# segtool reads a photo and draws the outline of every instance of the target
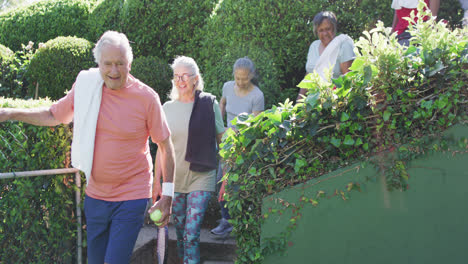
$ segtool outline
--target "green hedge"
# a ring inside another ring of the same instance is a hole
[[[121,15],[122,30],[134,44],[132,46],[136,56],[156,56],[170,62],[177,55],[192,55],[199,46],[197,39],[200,37],[195,34],[197,28],[201,27],[205,24],[211,13],[215,4],[219,1],[213,0],[168,1],[164,0],[145,1],[143,0],[128,0],[124,3]]]
[[[86,36],[88,31],[87,23],[90,7],[93,0],[43,0],[28,6],[12,10],[12,11],[0,14],[0,42],[15,51],[21,49],[21,44],[27,44],[30,40],[36,43],[45,42],[59,36],[75,36],[82,37]]]
[[[122,31],[122,26],[120,14],[125,0],[102,0],[97,3],[95,8],[89,13],[88,26],[89,30],[87,39],[94,43],[97,42],[101,35],[108,30],[112,30],[120,32]]]
[[[45,43],[43,47],[39,48],[31,60],[28,75],[34,84],[39,83],[39,97],[48,97],[52,99],[58,99],[64,96],[66,90],[70,90],[76,79],[77,74],[82,70],[95,66],[95,64],[92,53],[93,44],[87,40],[74,37],[59,37]],[[34,95],[34,85],[30,85],[30,94]]]
[[[0,44],[0,94],[4,95],[5,96],[11,96],[11,89],[14,84],[14,81],[16,77],[16,75],[11,73],[11,67],[10,65],[14,63],[15,56],[14,52],[6,46]]]
[[[2,263],[73,263],[76,258],[76,223],[74,199],[74,184],[72,175],[57,175],[1,180],[0,195],[0,245],[0,258]],[[70,145],[72,133],[70,126],[61,125],[56,127],[39,127],[17,122],[0,123],[0,156],[1,172],[62,168],[67,167],[70,163]],[[53,102],[47,100],[33,101],[24,101],[0,98],[0,108],[6,107],[21,108],[48,106]]]
[[[172,77],[172,70],[169,65],[159,58],[152,56],[147,57],[138,57],[133,60],[131,70],[131,74],[155,90],[158,94],[161,100],[162,104],[168,100],[168,95],[172,87],[171,81]]]

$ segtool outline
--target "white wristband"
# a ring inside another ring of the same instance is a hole
[[[171,182],[163,182],[162,185],[162,195],[164,196],[168,196],[173,197],[174,195],[174,184]]]

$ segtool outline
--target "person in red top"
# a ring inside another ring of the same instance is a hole
[[[417,6],[419,2],[423,0],[393,0],[391,7],[395,10],[393,22],[392,27],[392,31],[397,33],[397,38],[399,43],[404,46],[409,46],[409,41],[411,36],[406,30],[408,29],[409,23],[404,17],[410,17],[411,12],[417,13]],[[424,0],[426,4],[431,12],[433,16],[437,16],[440,5],[440,0]]]
[[[100,70],[95,69],[95,77],[100,81],[97,88],[102,94],[95,123],[95,137],[85,140],[94,141],[94,153],[88,153],[83,156],[93,154],[90,176],[86,175],[88,180],[84,205],[87,224],[87,245],[88,263],[112,263],[129,263],[135,242],[143,222],[149,199],[159,195],[153,186],[153,166],[148,143],[149,136],[158,146],[158,151],[161,155],[160,162],[163,179],[163,187],[161,199],[152,206],[149,212],[159,209],[162,213],[160,223],[165,226],[169,219],[172,204],[175,156],[169,130],[158,94],[152,89],[132,76],[130,72],[133,55],[128,39],[124,34],[109,30],[101,37],[93,51]],[[79,107],[75,107],[75,95],[85,97],[78,89],[86,88],[87,82],[83,85],[78,85],[78,78],[70,92],[47,109],[0,109],[0,123],[9,120],[16,120],[40,126],[54,126],[74,120],[76,126],[78,121]],[[87,112],[84,119],[88,118]]]

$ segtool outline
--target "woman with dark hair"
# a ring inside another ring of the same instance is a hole
[[[315,16],[313,20],[313,28],[314,34],[319,38],[310,45],[307,57],[306,70],[307,74],[314,72],[316,72],[324,79],[328,79],[325,72],[332,67],[332,78],[336,78],[348,72],[351,65],[355,57],[353,40],[349,36],[342,34],[336,36],[337,28],[337,20],[335,14],[330,11],[322,11]],[[306,89],[300,89],[300,91],[297,99],[301,99],[306,92]]]
[[[236,60],[233,66],[233,71],[234,81],[229,81],[224,84],[222,92],[222,97],[220,101],[221,112],[223,116],[226,114],[227,118],[227,124],[228,128],[235,128],[231,121],[237,116],[242,113],[257,115],[264,110],[264,96],[262,91],[254,84],[255,72],[255,65],[247,56]],[[222,218],[218,226],[210,231],[211,233],[217,235],[224,236],[228,234],[232,231],[232,227],[228,221],[230,217],[228,210],[225,206],[224,193],[226,182],[224,180],[220,188],[218,199],[221,209],[221,214]],[[220,181],[223,175],[223,169],[221,165],[218,171],[218,182]]]

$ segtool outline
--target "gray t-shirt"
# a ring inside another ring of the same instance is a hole
[[[236,116],[242,113],[250,114],[254,111],[264,111],[264,96],[262,91],[255,85],[254,88],[251,92],[246,95],[242,97],[237,96],[234,90],[235,81],[229,81],[224,84],[223,88],[222,95],[226,100],[227,124],[229,128],[234,126],[230,123]]]

